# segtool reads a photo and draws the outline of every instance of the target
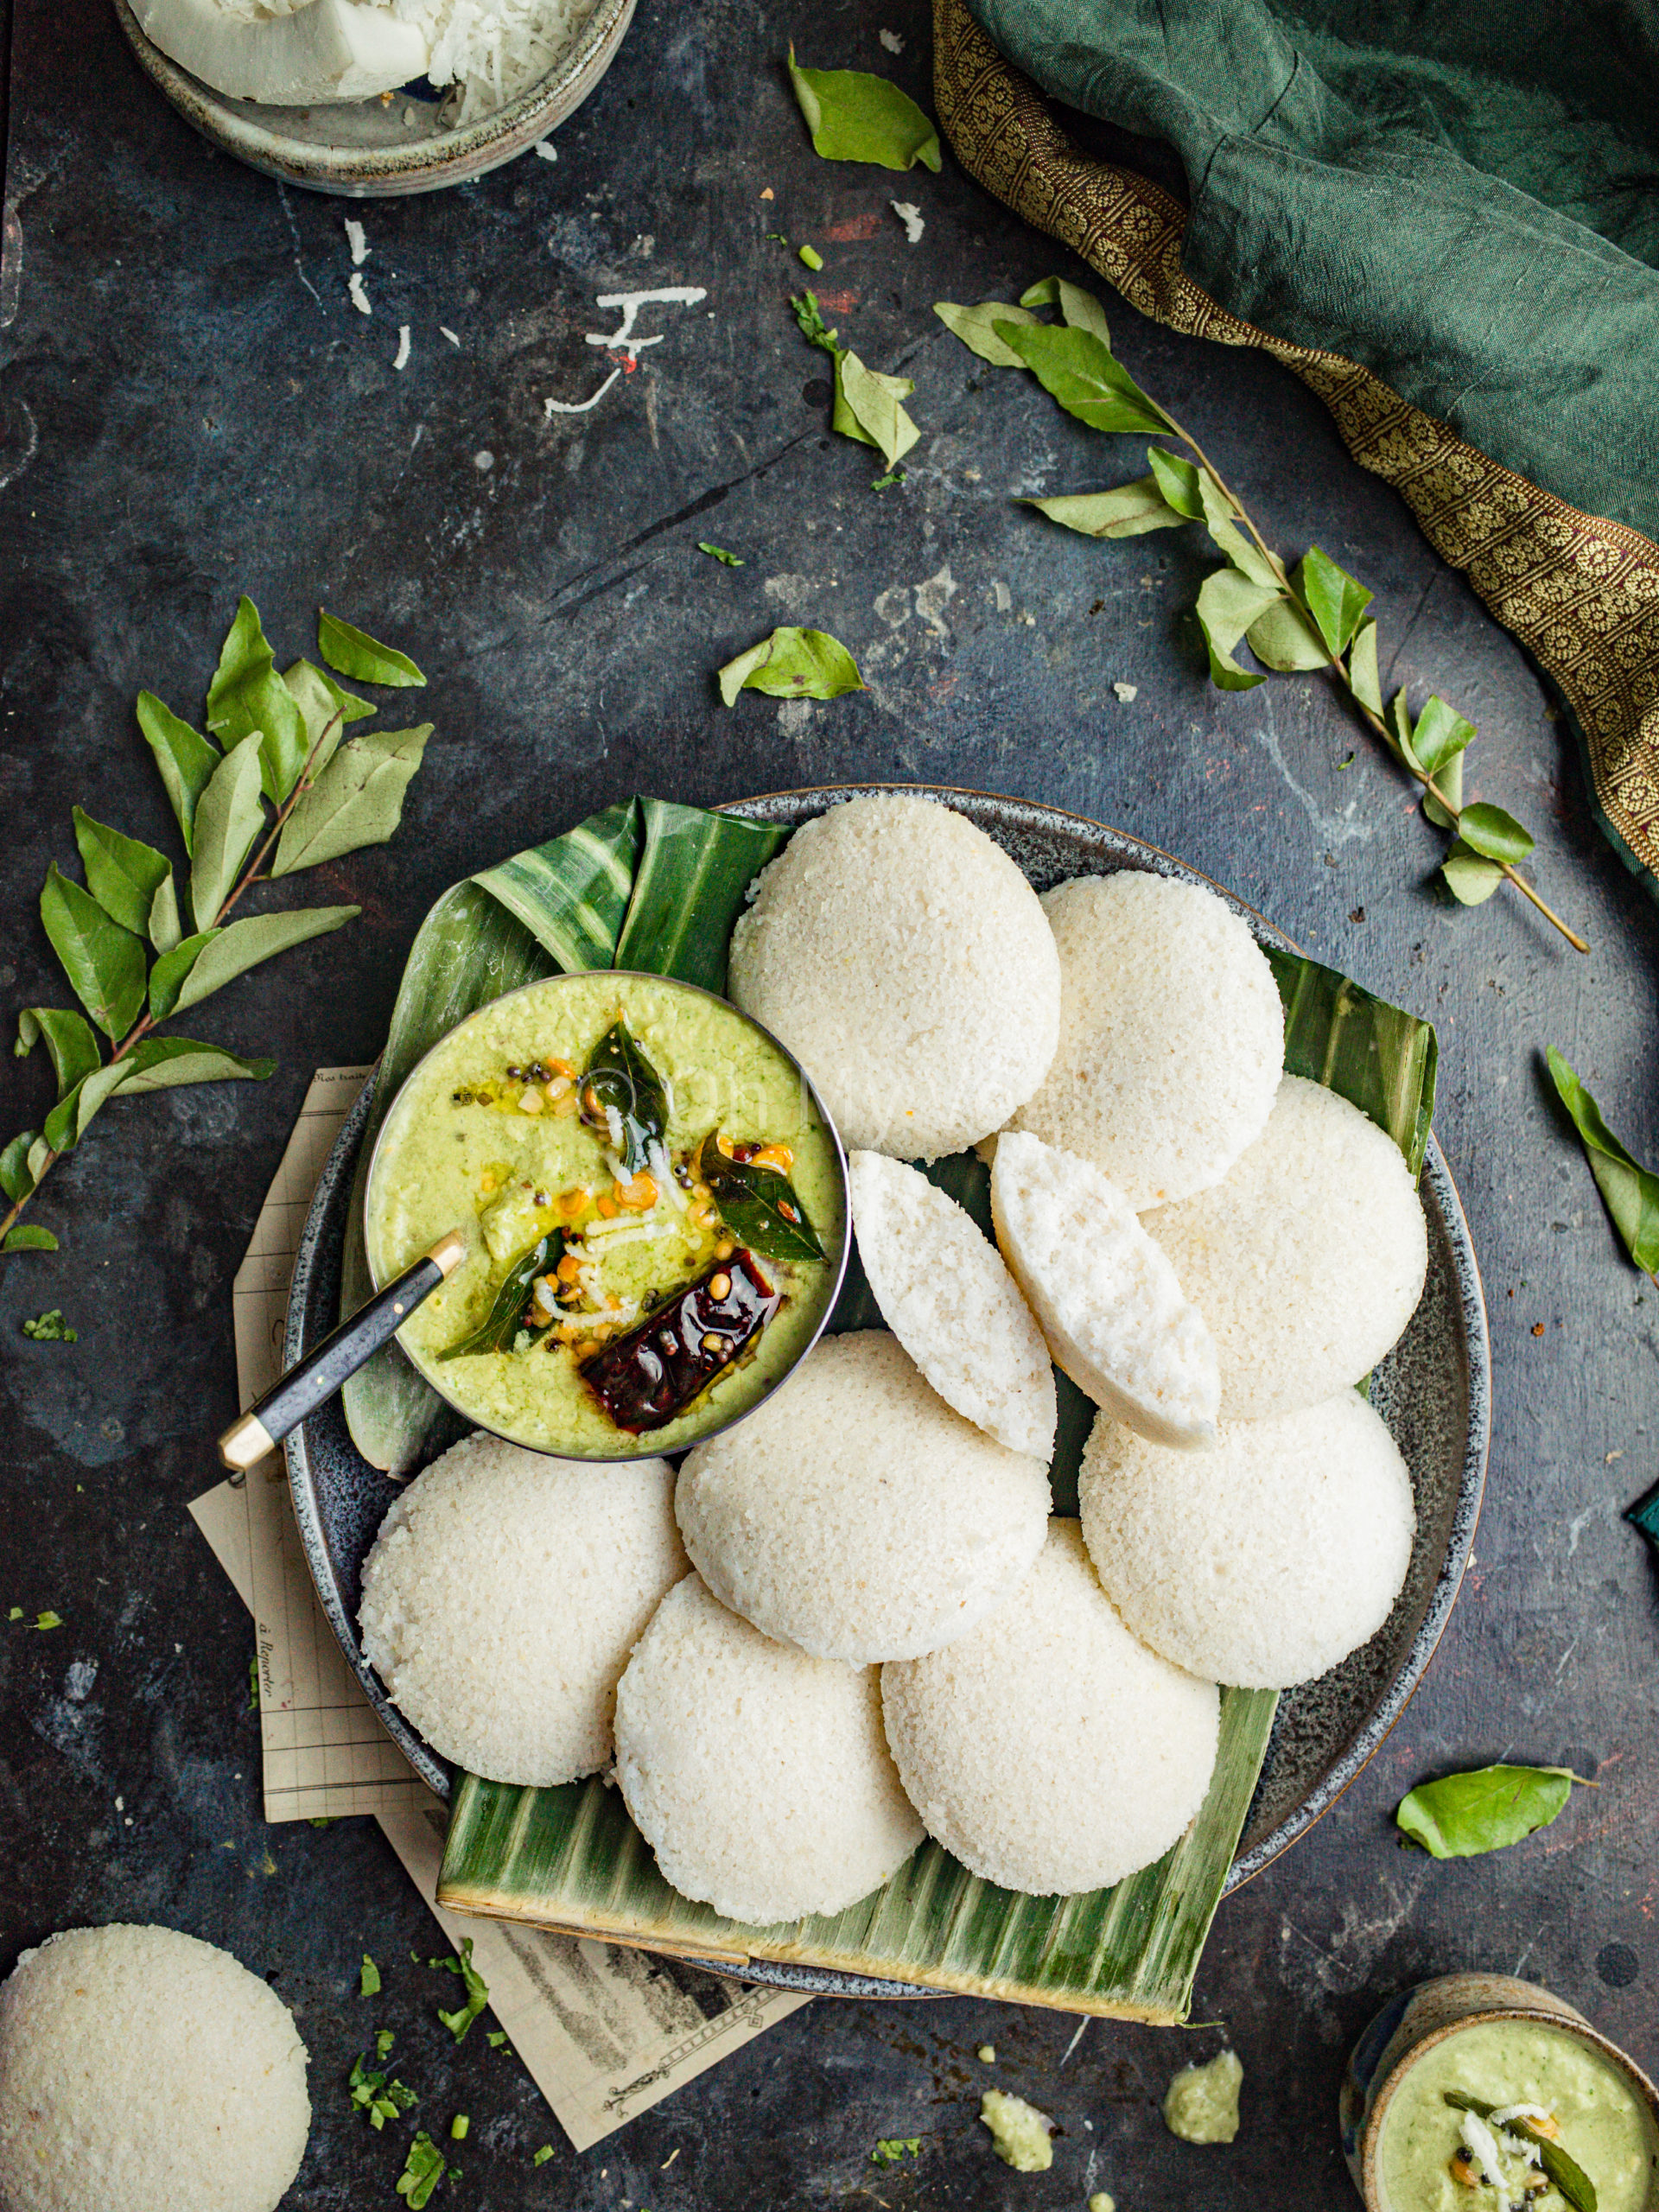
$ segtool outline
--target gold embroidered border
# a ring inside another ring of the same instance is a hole
[[[1643,867],[1659,876],[1659,545],[1624,525],[1583,513],[1493,461],[1400,397],[1372,372],[1338,355],[1281,341],[1233,316],[1184,275],[1179,263],[1185,211],[1158,186],[1131,171],[1083,156],[1065,135],[1039,90],[1001,57],[959,0],[935,0],[935,100],[953,149],[970,175],[1027,220],[1070,246],[1143,313],[1186,334],[1264,349],[1291,369],[1325,403],[1355,460],[1399,490],[1440,556],[1464,572],[1497,620],[1527,647],[1561,689],[1585,735],[1596,796],[1610,824]]]

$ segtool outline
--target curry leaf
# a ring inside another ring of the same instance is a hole
[[[406,787],[418,770],[433,725],[397,731],[379,731],[347,741],[328,762],[321,775],[298,800],[283,829],[270,868],[273,878],[314,866],[368,845],[387,842],[400,824]]]
[[[387,688],[424,688],[427,679],[411,658],[399,650],[379,644],[364,632],[319,609],[318,649],[330,669],[353,680],[371,683]]]
[[[1463,804],[1463,754],[1453,754],[1435,777],[1436,787],[1448,803],[1445,805],[1431,792],[1425,791],[1421,803],[1425,817],[1441,829],[1455,830]]]
[[[254,603],[243,594],[207,694],[207,727],[227,753],[251,735],[258,734],[264,793],[278,806],[287,798],[300,778],[308,747],[302,709],[278,674]]]
[[[314,746],[336,716],[342,726],[372,716],[379,710],[375,705],[346,690],[331,675],[303,658],[283,671],[283,680],[302,710],[308,743]],[[339,738],[339,731],[312,766],[319,768]]]
[[[712,1132],[703,1141],[697,1156],[696,1176],[708,1186],[722,1223],[740,1243],[766,1257],[785,1261],[823,1258],[823,1245],[789,1179],[777,1169],[728,1157]]]
[[[1395,1821],[1402,1831],[1438,1859],[1479,1855],[1515,1844],[1554,1821],[1567,1805],[1575,1777],[1569,1769],[1498,1764],[1418,1784],[1396,1808]]]
[[[1064,327],[995,323],[995,334],[1024,361],[1063,409],[1091,428],[1108,432],[1164,432],[1172,429],[1167,418],[1135,383],[1100,339],[1090,331]]]
[[[914,391],[913,381],[869,370],[855,353],[842,349],[836,355],[833,429],[879,449],[891,470],[918,441],[919,431],[899,402]]]
[[[1167,504],[1187,520],[1205,519],[1202,474],[1195,464],[1160,447],[1148,447],[1147,456],[1152,473]]]
[[[1461,838],[1455,839],[1440,871],[1458,902],[1468,906],[1480,905],[1494,894],[1504,880],[1503,869],[1497,861],[1481,855]]]
[[[482,1325],[440,1355],[442,1360],[511,1351],[524,1324],[524,1311],[537,1278],[556,1272],[564,1250],[565,1231],[556,1228],[516,1257],[498,1291]]]
[[[54,1070],[60,1099],[101,1064],[101,1051],[94,1034],[82,1016],[73,1010],[32,1007],[22,1010],[19,1016],[18,1033],[14,1050],[17,1057],[26,1056],[38,1041],[45,1040]]]
[[[146,960],[143,942],[136,934],[111,920],[89,893],[52,866],[39,902],[44,927],[78,996],[96,1023],[113,1039],[124,1034],[138,1018],[143,1001]]]
[[[728,707],[734,705],[740,691],[747,688],[771,696],[826,699],[867,689],[849,651],[830,634],[812,629],[781,627],[721,668],[718,678],[722,702]]]
[[[111,918],[137,935],[146,933],[154,898],[171,872],[170,862],[156,849],[94,821],[77,804],[71,811],[88,889]]]
[[[149,983],[149,1007],[153,1020],[166,1020],[177,1006],[180,990],[203,950],[220,932],[215,929],[200,932],[182,940],[157,960],[150,970]]]
[[[220,756],[216,747],[189,725],[173,714],[156,695],[146,691],[139,693],[135,709],[141,732],[149,746],[179,824],[188,855],[193,849],[193,827],[196,806],[219,765]]]
[[[1020,306],[1026,310],[1043,306],[1058,306],[1065,326],[1090,331],[1109,350],[1110,334],[1103,308],[1093,294],[1065,279],[1053,276],[1037,281],[1020,295]]]
[[[147,931],[154,949],[162,955],[170,950],[181,940],[183,932],[175,879],[170,866],[152,901],[147,925]]]
[[[1262,550],[1237,524],[1241,512],[1207,471],[1198,471],[1198,487],[1206,526],[1211,537],[1239,574],[1255,585],[1278,593],[1284,589],[1279,575]]]
[[[578,1089],[583,1120],[608,1134],[630,1179],[651,1166],[653,1152],[664,1144],[669,1116],[665,1090],[660,1074],[625,1023],[618,1020],[592,1049]]]
[[[35,1178],[28,1165],[29,1153],[38,1139],[38,1132],[28,1129],[13,1138],[0,1152],[0,1190],[9,1200],[17,1203],[29,1197],[35,1188]]]
[[[1150,476],[1103,493],[1066,495],[1025,501],[1052,520],[1065,527],[1097,538],[1122,539],[1159,529],[1182,525],[1186,518],[1167,505],[1154,479]]]
[[[1498,862],[1516,863],[1533,851],[1535,840],[1515,818],[1496,804],[1478,803],[1462,809],[1459,826],[1462,840],[1476,852]]]
[[[263,768],[260,734],[256,731],[243,738],[222,760],[198,806],[190,892],[192,910],[199,930],[212,927],[264,823],[261,798]]]
[[[294,946],[340,928],[361,912],[355,905],[311,910],[296,910],[251,917],[192,938],[156,963],[150,977],[150,1012],[158,1021],[200,1001],[249,969]]]
[[[949,302],[936,302],[932,310],[950,331],[979,357],[996,366],[1019,368],[1026,365],[1021,357],[996,335],[995,323],[1005,321],[1018,325],[1034,325],[1038,319],[1022,308],[993,301],[969,307]]]
[[[1378,660],[1377,625],[1368,618],[1358,626],[1348,654],[1349,679],[1356,698],[1380,720],[1383,713]]]
[[[1299,582],[1302,596],[1332,655],[1344,652],[1373,594],[1316,546],[1310,548],[1300,563]]]
[[[7,1232],[3,1243],[0,1243],[0,1251],[9,1252],[28,1249],[54,1251],[60,1249],[58,1239],[52,1232],[36,1224],[24,1224],[16,1225]]]
[[[1268,667],[1281,672],[1302,671],[1328,666],[1330,656],[1322,639],[1292,599],[1281,597],[1251,624],[1245,636],[1255,656]]]
[[[787,64],[793,89],[817,155],[826,159],[866,162],[896,170],[907,170],[918,162],[937,174],[942,167],[938,133],[922,110],[899,87],[880,76],[863,72],[810,70],[798,65],[791,42]]]
[[[269,1058],[245,1058],[213,1045],[174,1036],[143,1039],[120,1065],[129,1071],[118,1087],[123,1095],[143,1093],[204,1083],[240,1080],[265,1081],[275,1072],[276,1061]],[[90,1114],[82,1116],[78,1134],[83,1134]]]
[[[1243,669],[1233,658],[1233,650],[1252,625],[1282,596],[1277,588],[1255,583],[1231,569],[1213,571],[1200,588],[1196,610],[1207,646],[1211,679],[1219,689],[1236,690],[1250,688],[1265,680],[1263,675]]]
[[[1553,1046],[1548,1048],[1548,1065],[1554,1084],[1579,1134],[1603,1199],[1634,1264],[1651,1274],[1659,1274],[1659,1176],[1643,1167],[1608,1128],[1593,1097],[1585,1088],[1563,1055]]]
[[[1544,2177],[1561,2196],[1572,2212],[1599,2212],[1598,2192],[1586,2173],[1556,2140],[1543,2132],[1526,2113],[1513,2113],[1503,2125],[1508,2132],[1522,2136],[1533,2146],[1535,2158]],[[1460,2091],[1442,2091],[1444,2103],[1454,2109],[1473,2113],[1489,2121],[1500,2107],[1489,2101]]]
[[[746,559],[709,541],[696,541],[696,550],[724,566],[734,569],[747,564]]]
[[[1476,735],[1476,728],[1436,696],[1430,696],[1416,721],[1410,738],[1413,754],[1422,769],[1438,780],[1440,769],[1459,757]]]

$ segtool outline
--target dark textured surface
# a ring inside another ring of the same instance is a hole
[[[39,1202],[64,1251],[7,1262],[0,1286],[0,1601],[65,1616],[48,1635],[0,1623],[0,1800],[8,1874],[0,1955],[74,1921],[158,1917],[230,1945],[292,2001],[311,2050],[317,2122],[294,2207],[392,2204],[393,2145],[346,2122],[340,2082],[371,2012],[399,2029],[428,2120],[474,2115],[458,2206],[704,2207],[1079,2205],[1086,2177],[1133,2212],[1346,2207],[1333,2114],[1344,2048],[1389,1988],[1456,1964],[1535,1975],[1654,2063],[1656,1616],[1652,1566],[1619,1510],[1656,1476],[1659,1294],[1626,1268],[1537,1069],[1542,1042],[1560,1042],[1637,1150],[1659,1155],[1657,908],[1599,838],[1570,751],[1530,671],[1379,484],[1354,472],[1315,401],[1265,361],[1185,343],[1116,311],[1124,356],[1215,450],[1290,549],[1316,537],[1377,590],[1395,679],[1442,690],[1481,724],[1471,783],[1538,830],[1540,878],[1596,947],[1581,961],[1510,898],[1462,913],[1424,883],[1440,842],[1323,690],[1293,678],[1230,699],[1207,689],[1185,610],[1205,563],[1184,537],[1101,547],[1050,530],[1009,496],[1115,480],[1137,467],[936,331],[930,301],[1008,295],[1052,255],[954,172],[901,179],[811,158],[774,66],[791,31],[809,61],[884,67],[925,92],[925,22],[914,0],[818,15],[645,5],[613,69],[547,163],[532,157],[454,195],[370,211],[372,321],[349,308],[340,206],[278,189],[207,150],[155,98],[97,0],[26,0],[17,27],[8,192],[18,208],[0,414],[0,762],[9,836],[0,977],[8,1007],[62,998],[33,902],[48,858],[71,859],[70,802],[162,842],[169,827],[130,720],[138,686],[194,704],[241,585],[294,652],[319,598],[416,652],[439,729],[397,845],[327,867],[294,898],[361,899],[364,918],[201,1007],[198,1033],[280,1057],[273,1081],[114,1105]],[[182,1510],[215,1477],[208,1440],[233,1412],[229,1284],[311,1068],[372,1057],[418,914],[453,877],[637,788],[693,800],[841,778],[914,778],[1006,790],[1093,813],[1183,855],[1323,956],[1441,1026],[1440,1138],[1465,1197],[1491,1306],[1497,1423],[1477,1562],[1425,1686],[1367,1775],[1310,1837],[1223,1908],[1198,1981],[1198,2017],[1223,2024],[1246,2062],[1245,2128],[1230,2150],[1177,2145],[1155,2116],[1168,2072],[1220,2037],[1090,2026],[973,2004],[813,2005],[605,2145],[531,2171],[529,2149],[558,2133],[516,2066],[437,2027],[426,1970],[399,1965],[376,2007],[355,1998],[354,1958],[428,1951],[430,1923],[372,1823],[266,1829],[257,1810],[247,1618]],[[1503,1857],[1442,1866],[1395,1847],[1388,1813],[1412,1779],[1504,1752],[1599,1775],[1545,1835]],[[870,494],[871,460],[825,432],[828,382],[783,309],[795,266],[766,229],[820,245],[823,291],[872,365],[914,373],[923,439],[906,491]],[[711,668],[791,616],[823,623],[860,652],[873,692],[819,707],[714,701]],[[595,389],[594,295],[656,283],[709,286],[591,415],[547,423],[541,401]],[[999,2080],[1064,2125],[1048,2176],[1017,2178],[988,2158],[974,2113],[988,2037]],[[7,1060],[8,1130],[43,1110],[46,1070]],[[82,1331],[73,1348],[22,1341],[19,1317],[59,1304]],[[916,2167],[870,2167],[876,2136],[923,2135]],[[928,231],[906,247],[888,199],[918,201]],[[691,550],[706,535],[748,560],[727,571]]]

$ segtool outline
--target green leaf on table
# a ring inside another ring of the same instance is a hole
[[[1315,545],[1305,554],[1300,567],[1300,586],[1302,596],[1332,653],[1339,654],[1346,650],[1368,606],[1375,596]]]
[[[1282,596],[1277,587],[1256,584],[1230,568],[1213,571],[1200,588],[1196,610],[1207,646],[1211,679],[1218,688],[1230,690],[1247,690],[1266,680],[1263,675],[1243,668],[1233,657],[1233,650],[1262,615]]]
[[[224,758],[198,805],[190,892],[191,907],[198,929],[211,928],[263,829],[265,820],[261,802],[264,768],[260,736],[257,731],[243,738]]]
[[[1508,811],[1494,804],[1480,802],[1462,809],[1459,824],[1461,840],[1475,851],[1496,861],[1514,864],[1524,859],[1534,849],[1534,838]]]
[[[1238,525],[1241,512],[1207,471],[1198,471],[1198,488],[1206,527],[1212,539],[1237,572],[1253,584],[1281,593],[1284,589],[1277,573],[1259,546]]]
[[[1548,1065],[1555,1089],[1573,1122],[1604,1201],[1634,1264],[1650,1274],[1659,1274],[1659,1176],[1643,1167],[1608,1128],[1596,1103],[1560,1052],[1553,1046],[1548,1048]]]
[[[920,108],[898,86],[874,73],[842,70],[810,70],[798,64],[791,41],[786,67],[816,152],[825,159],[865,162],[895,170],[908,170],[918,162],[936,173],[941,169],[941,148],[937,129]]]
[[[170,868],[152,900],[146,931],[155,950],[162,955],[171,950],[181,940],[184,931],[180,909],[176,880]]]
[[[205,1083],[241,1080],[265,1081],[275,1072],[276,1060],[263,1057],[249,1059],[213,1045],[174,1036],[144,1038],[122,1064],[129,1071],[118,1088],[123,1094],[139,1094]],[[83,1118],[78,1134],[83,1134],[89,1114]]]
[[[219,764],[219,750],[191,726],[173,714],[156,696],[145,690],[138,695],[135,709],[140,729],[151,750],[181,830],[187,854],[192,852],[194,819],[198,802]]]
[[[400,824],[406,788],[419,767],[434,726],[427,724],[399,731],[378,731],[348,740],[329,760],[321,773],[297,801],[283,830],[270,868],[273,878],[312,867],[364,847],[387,842]]]
[[[849,349],[836,352],[832,428],[837,432],[877,448],[891,470],[918,441],[920,432],[900,403],[915,391],[912,380],[872,371]]]
[[[266,640],[255,603],[243,594],[207,694],[207,725],[227,753],[251,734],[259,734],[264,790],[276,805],[284,803],[300,778],[308,749],[304,717],[298,703],[275,668],[272,651]]]
[[[1019,305],[1026,310],[1045,306],[1058,306],[1065,326],[1090,331],[1109,350],[1110,334],[1103,307],[1097,298],[1084,288],[1063,278],[1052,276],[1037,281],[1021,294]]]
[[[77,804],[71,809],[76,838],[88,889],[111,918],[138,935],[146,934],[154,898],[171,873],[171,862],[155,849],[94,821]]]
[[[425,2130],[419,2131],[407,2149],[404,2170],[395,2183],[396,2194],[405,2200],[410,2212],[423,2212],[444,2174],[447,2162],[446,2155]]]
[[[150,1013],[157,1021],[198,1003],[251,968],[298,944],[342,927],[362,911],[354,905],[309,910],[292,910],[245,918],[192,938],[156,963],[150,976]]]
[[[0,1252],[27,1250],[56,1251],[60,1249],[59,1241],[51,1231],[36,1224],[21,1224],[10,1228],[0,1246]]]
[[[746,560],[732,552],[709,541],[697,541],[696,550],[724,566],[733,568],[747,565]]]
[[[314,784],[338,747],[348,722],[374,715],[378,709],[350,694],[312,663],[300,661],[283,672],[282,679],[299,709],[302,721],[306,764],[304,772]]]
[[[101,1050],[91,1028],[79,1013],[71,1010],[30,1007],[20,1012],[15,1056],[26,1056],[38,1042],[45,1041],[58,1083],[58,1096],[60,1100],[101,1063]]]
[[[975,353],[995,366],[1020,368],[1026,365],[1021,357],[996,335],[995,324],[1000,321],[1021,325],[1035,325],[1037,318],[1020,308],[993,301],[970,306],[948,302],[935,302],[932,310],[948,329]]]
[[[1104,492],[1024,500],[1052,520],[1065,527],[1096,538],[1122,539],[1159,529],[1183,525],[1187,518],[1168,505],[1155,480],[1150,476]]]
[[[1418,766],[1438,779],[1440,768],[1459,756],[1477,734],[1476,728],[1437,696],[1428,698],[1411,733],[1411,750]]]
[[[778,629],[719,670],[718,680],[723,704],[733,707],[741,690],[752,690],[771,696],[826,699],[867,689],[850,652],[834,636],[814,629],[787,626]]]
[[[1414,772],[1421,772],[1414,749],[1413,721],[1405,690],[1402,687],[1394,696],[1383,718],[1386,738],[1398,758]]]
[[[86,890],[60,873],[54,863],[50,869],[40,900],[41,921],[74,990],[92,1019],[112,1039],[120,1037],[138,1018],[143,1004],[146,959],[143,940],[111,919]]]
[[[1356,697],[1380,720],[1383,713],[1378,660],[1377,626],[1372,619],[1363,620],[1356,632],[1347,658],[1350,681]]]
[[[27,1169],[32,1181],[37,1185],[49,1165],[54,1148],[43,1133],[31,1146],[27,1159]]]
[[[790,302],[802,334],[811,345],[838,356],[837,332],[825,327],[817,296],[808,289],[801,296],[791,296]]]
[[[35,1179],[28,1164],[30,1151],[38,1140],[38,1132],[28,1130],[13,1138],[0,1152],[0,1190],[10,1202],[16,1203],[29,1197],[35,1187]]]
[[[1504,880],[1503,871],[1496,861],[1482,856],[1461,838],[1455,839],[1440,870],[1456,899],[1465,906],[1476,906],[1491,898]]]
[[[1038,324],[1025,326],[1005,321],[994,324],[995,334],[1024,361],[1063,409],[1091,428],[1105,432],[1167,432],[1172,426],[1155,404],[1141,391],[1103,341],[1090,330]]]
[[[1251,624],[1245,636],[1255,655],[1268,667],[1281,672],[1300,672],[1328,666],[1330,658],[1325,644],[1298,607],[1288,597],[1281,597]]]
[[[1193,462],[1154,445],[1147,449],[1152,473],[1166,503],[1186,520],[1205,520],[1202,473]]]
[[[382,645],[353,626],[319,609],[318,649],[330,669],[352,680],[374,683],[385,688],[424,688],[427,679],[411,658],[399,650]]]
[[[1423,813],[1431,823],[1442,829],[1455,830],[1463,804],[1463,779],[1464,754],[1458,753],[1452,756],[1435,777],[1436,786],[1448,803],[1445,807],[1433,794],[1425,791],[1421,803]]]
[[[1396,1824],[1404,1834],[1440,1859],[1480,1855],[1516,1844],[1554,1821],[1567,1805],[1575,1778],[1570,1769],[1500,1764],[1451,1775],[1414,1787],[1395,1809]]]

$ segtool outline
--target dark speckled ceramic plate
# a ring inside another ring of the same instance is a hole
[[[1302,1835],[1332,1804],[1376,1752],[1419,1682],[1448,1619],[1474,1537],[1487,1457],[1490,1405],[1489,1350],[1481,1283],[1459,1198],[1438,1143],[1431,1142],[1421,1185],[1430,1234],[1425,1295],[1403,1338],[1374,1375],[1370,1395],[1411,1468],[1419,1521],[1410,1572],[1389,1620],[1372,1640],[1326,1676],[1284,1694],[1227,1888],[1236,1888]],[[294,1434],[287,1446],[291,1487],[302,1540],[324,1609],[359,1679],[389,1730],[433,1788],[448,1796],[448,1770],[391,1704],[360,1649],[356,1624],[360,1567],[397,1487],[355,1452],[336,1401]],[[937,791],[1010,853],[1039,891],[1073,875],[1137,868],[1217,887],[1179,861],[1121,832],[1047,806],[987,795]],[[340,1134],[317,1189],[296,1260],[284,1357],[290,1364],[335,1325],[350,1188],[367,1109],[366,1091]],[[753,1979],[842,1995],[937,1993],[809,1969],[755,1962],[747,1970]],[[866,787],[777,794],[738,803],[733,812],[793,825]],[[1224,892],[1262,942],[1295,951],[1289,939]]]

